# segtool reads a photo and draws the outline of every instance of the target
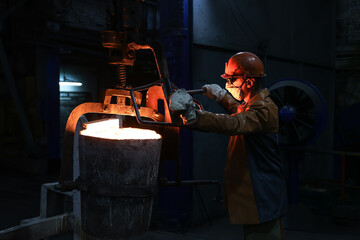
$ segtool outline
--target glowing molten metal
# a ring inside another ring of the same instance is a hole
[[[119,128],[119,119],[108,119],[108,120],[89,123],[86,124],[86,128],[79,133],[82,135],[101,138],[108,139],[120,140],[139,139],[141,140],[146,139],[159,139],[162,137],[154,131],[150,130],[134,128]]]

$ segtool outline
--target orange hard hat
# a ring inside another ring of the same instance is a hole
[[[227,63],[225,63],[225,73],[220,76],[225,79],[236,77],[244,77],[246,78],[251,77],[265,77],[264,68],[263,64],[260,58],[255,55],[255,54],[248,52],[238,52],[229,59]]]

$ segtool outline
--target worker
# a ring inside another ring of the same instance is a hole
[[[221,104],[231,114],[217,114],[196,109],[191,96],[183,89],[178,90],[171,96],[169,108],[180,113],[183,118],[185,124],[195,129],[222,134],[230,135],[225,168],[225,193],[224,204],[228,210],[231,224],[244,224],[244,232],[246,240],[259,239],[263,240],[270,239],[284,239],[284,231],[282,219],[287,209],[286,186],[284,174],[284,164],[279,155],[278,142],[278,109],[269,96],[269,90],[262,87],[262,81],[265,76],[263,63],[255,54],[248,52],[239,52],[231,57],[225,65],[225,73],[220,76],[226,80],[225,90],[216,84],[210,84],[204,85],[205,95]]]

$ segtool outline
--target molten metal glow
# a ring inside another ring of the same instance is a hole
[[[86,124],[86,128],[79,133],[82,135],[96,137],[100,138],[120,140],[137,139],[160,139],[161,136],[152,130],[133,128],[119,128],[119,119],[107,119],[109,120],[94,122]]]

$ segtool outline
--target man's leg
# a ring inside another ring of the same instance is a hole
[[[258,224],[244,225],[244,228],[245,240],[283,240],[285,239],[284,234],[284,229],[281,218],[279,219],[278,219],[267,222],[260,224]]]

